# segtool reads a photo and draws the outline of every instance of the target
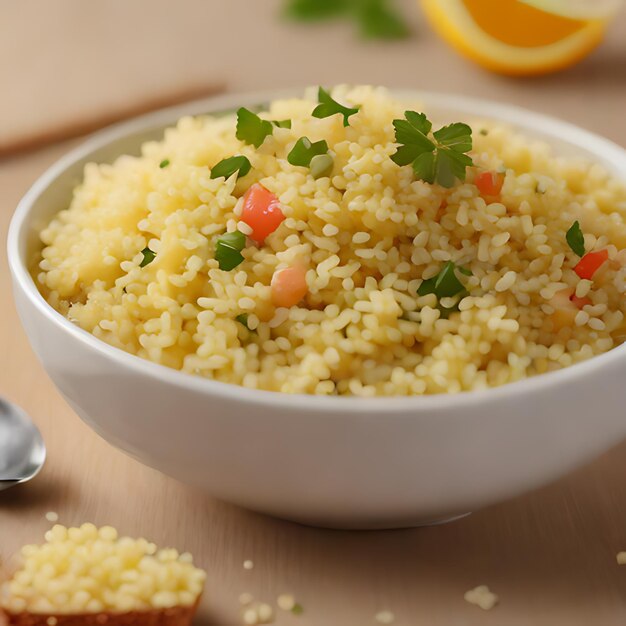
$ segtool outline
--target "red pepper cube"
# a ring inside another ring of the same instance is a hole
[[[306,268],[299,266],[293,266],[276,271],[273,276],[271,282],[271,287],[272,301],[276,306],[289,308],[299,303],[308,292],[308,287],[306,281]]]
[[[276,230],[285,218],[280,206],[279,198],[259,183],[255,183],[247,191],[244,196],[241,220],[249,226],[253,230],[249,237],[258,243],[262,244],[267,236],[268,236]]]
[[[474,183],[483,197],[495,198],[500,196],[504,181],[504,175],[496,172],[488,171],[478,173],[475,177]]]
[[[595,252],[589,252],[583,256],[575,267],[574,270],[581,279],[586,279],[591,280],[597,271],[608,259],[608,251],[605,249]]]

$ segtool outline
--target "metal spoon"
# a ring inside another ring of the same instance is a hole
[[[40,432],[25,412],[16,406],[0,398],[0,491],[29,480],[37,474],[43,465],[46,457],[46,450]]]

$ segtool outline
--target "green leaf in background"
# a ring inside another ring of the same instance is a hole
[[[159,164],[159,168],[163,169],[170,165],[170,160],[168,159],[163,159]]]
[[[143,255],[143,259],[140,263],[140,267],[142,268],[146,266],[152,262],[156,258],[156,253],[152,251],[148,246],[141,251]]]
[[[320,118],[325,118],[337,114],[341,114],[344,119],[344,127],[349,126],[349,117],[357,113],[360,107],[351,108],[342,105],[333,99],[328,91],[321,87],[318,88],[318,99],[319,103],[312,112],[313,117]]]
[[[364,38],[373,39],[393,40],[406,38],[410,36],[411,32],[403,16],[390,6],[390,2],[386,0],[361,0],[355,3],[356,7],[356,15],[359,26],[360,33]]]
[[[313,158],[317,155],[328,153],[328,147],[327,142],[323,140],[313,143],[306,137],[302,137],[297,141],[287,158],[289,163],[296,166],[300,166],[309,167]]]
[[[272,134],[273,130],[272,123],[262,119],[257,115],[242,106],[237,112],[237,116],[236,137],[245,143],[253,145],[257,148],[261,146],[267,136]]]
[[[211,170],[211,179],[213,179],[221,177],[228,178],[238,171],[238,177],[243,177],[251,170],[251,164],[247,157],[240,155],[224,159],[215,165]]]
[[[225,271],[229,271],[233,269],[243,262],[244,258],[240,251],[245,247],[246,239],[244,234],[238,231],[235,231],[230,233],[226,233],[220,236],[216,239],[216,244],[215,257],[219,264],[219,268]]]
[[[566,237],[567,243],[574,253],[581,257],[585,255],[584,237],[578,221],[575,221],[571,227],[567,230]]]
[[[321,21],[336,18],[344,18],[354,20],[358,26],[360,34],[363,38],[389,40],[404,38],[410,35],[410,29],[403,15],[394,8],[392,0],[286,0],[284,13],[287,17],[296,21],[307,22]]]
[[[300,21],[317,21],[344,15],[350,10],[352,4],[351,0],[287,0],[284,12],[286,16],[292,19]]]

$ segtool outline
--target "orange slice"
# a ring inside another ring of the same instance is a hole
[[[552,72],[572,65],[590,53],[602,40],[610,14],[609,10],[598,12],[598,2],[605,5],[607,0],[596,0],[586,18],[582,0],[574,1],[569,7],[576,6],[576,11],[567,13],[568,3],[564,0],[523,1],[519,0],[420,0],[425,13],[437,33],[464,56],[495,72],[511,75],[534,75]]]

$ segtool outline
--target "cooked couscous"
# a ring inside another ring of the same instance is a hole
[[[11,624],[33,625],[47,623],[36,616],[47,616],[48,625],[65,623],[65,616],[84,615],[97,615],[101,618],[93,622],[87,620],[79,623],[107,623],[111,615],[135,614],[135,621],[123,621],[118,623],[143,624],[141,612],[150,612],[152,618],[145,623],[175,624],[181,626],[190,624],[204,585],[206,573],[195,567],[189,554],[180,554],[174,549],[158,550],[154,544],[144,539],[119,538],[116,530],[109,526],[99,528],[89,523],[73,528],[56,525],[46,533],[46,542],[42,545],[27,545],[21,550],[22,564],[11,580],[4,584],[0,598],[0,616],[5,609]],[[157,620],[154,611],[164,611],[161,621]]]
[[[33,274],[48,302],[75,323],[109,344],[157,363],[216,380],[259,389],[296,393],[374,396],[445,393],[487,388],[565,367],[613,348],[626,339],[626,186],[597,165],[555,156],[549,147],[500,124],[477,120],[442,120],[452,125],[431,124],[418,103],[397,101],[382,88],[361,87],[312,92],[302,99],[277,100],[259,115],[242,108],[235,116],[184,118],[160,140],[144,144],[140,157],[122,156],[112,164],[89,164],[71,200],[41,233],[42,253]]]

